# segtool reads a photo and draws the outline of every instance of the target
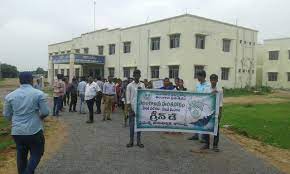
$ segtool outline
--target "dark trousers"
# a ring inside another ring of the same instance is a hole
[[[218,126],[217,135],[214,136],[213,145],[215,147],[217,147],[219,142],[219,127],[221,116],[222,115],[219,115],[218,122]],[[203,138],[208,146],[210,145],[210,135],[209,134],[205,134],[204,133]]]
[[[16,144],[17,154],[17,162],[18,174],[34,174],[34,172],[38,165],[44,152],[45,139],[42,130],[37,133],[33,135],[13,135],[14,140]],[[28,158],[28,152],[30,152],[30,157],[28,162],[27,156]]]
[[[76,111],[77,98],[77,94],[73,94],[72,92],[71,97],[71,99],[69,109],[71,111],[73,107],[73,111]]]
[[[129,114],[129,118],[130,134],[130,143],[134,143],[134,132],[135,118],[135,114],[132,110]],[[141,132],[137,132],[137,143],[141,143]]]
[[[61,110],[61,106],[62,100],[61,102],[61,97],[54,97],[53,106],[53,114],[54,116],[58,116],[59,114],[60,108]]]
[[[89,113],[89,119],[90,121],[94,121],[94,112],[93,108],[94,104],[94,97],[93,99],[87,100],[86,101],[88,107]]]
[[[65,93],[64,97],[63,98],[63,103],[65,107],[67,103],[68,104],[69,104],[70,94],[71,93]]]
[[[102,94],[98,94],[96,97],[96,103],[97,111],[95,112],[100,113],[101,113],[101,104],[102,98]]]

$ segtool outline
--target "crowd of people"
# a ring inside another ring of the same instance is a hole
[[[78,80],[75,76],[69,84],[67,78],[59,73],[53,85],[53,116],[59,117],[63,113],[68,105],[68,112],[77,112],[77,105],[78,97],[80,102],[78,110],[79,114],[86,114],[85,104],[86,102],[89,117],[86,123],[90,124],[94,122],[94,114],[103,114],[103,121],[112,121],[112,112],[116,110],[116,107],[122,108],[124,115],[124,127],[129,126],[129,143],[125,146],[129,148],[134,146],[134,130],[137,94],[137,89],[153,89],[152,81],[145,79],[141,82],[141,71],[137,69],[133,72],[133,78],[129,78],[122,81],[121,79],[115,79],[110,75],[106,80],[99,77],[95,79],[90,76],[88,78],[82,77]],[[12,135],[16,143],[17,151],[17,164],[19,173],[33,173],[39,162],[44,151],[44,141],[42,120],[49,114],[49,110],[47,102],[46,95],[41,91],[41,87],[38,80],[34,86],[32,73],[24,72],[19,75],[21,87],[6,96],[5,101],[3,114],[8,120],[12,120]],[[222,106],[223,93],[222,89],[217,85],[219,77],[215,74],[210,75],[210,82],[206,81],[206,71],[198,71],[197,76],[198,83],[194,92],[199,93],[215,93],[220,97],[218,121],[220,121],[222,113]],[[179,78],[174,78],[174,85],[169,78],[163,78],[163,86],[158,90],[170,90],[187,91],[183,80]],[[210,148],[210,140],[209,135],[205,135],[193,134],[188,140],[199,140],[205,144],[199,150],[206,150]],[[214,138],[213,145],[213,150],[218,153],[219,129],[217,134]],[[137,132],[137,146],[143,148],[144,146],[141,141],[141,132]],[[30,151],[30,159],[27,163],[27,155]],[[104,109],[102,112],[102,103]],[[96,110],[93,109],[96,104]]]

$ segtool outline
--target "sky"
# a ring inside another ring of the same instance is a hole
[[[94,29],[94,0],[0,0],[0,62],[15,65],[20,71],[29,70],[35,70],[38,66],[47,69],[48,59],[48,44],[69,40]],[[96,29],[107,28],[125,27],[130,26],[183,14],[188,13],[221,21],[234,24],[238,21],[238,25],[255,29],[259,31],[258,37],[259,43],[264,39],[290,37],[290,1],[288,0],[104,0],[96,0],[96,18],[95,23]]]

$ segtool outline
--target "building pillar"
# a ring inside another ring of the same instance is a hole
[[[49,62],[48,77],[48,81],[52,86],[54,81],[54,75],[55,77],[54,72],[54,64],[51,57],[49,57]]]
[[[70,72],[69,77],[69,81],[71,82],[73,77],[75,77],[75,70],[74,66],[75,60],[75,55],[74,54],[70,54],[70,59],[69,66],[70,70],[69,74]]]

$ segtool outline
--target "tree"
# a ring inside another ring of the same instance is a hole
[[[39,67],[38,67],[35,72],[35,74],[45,74],[46,72],[43,68]]]
[[[1,69],[2,77],[5,78],[13,78],[18,77],[19,72],[18,71],[16,67],[12,65],[7,64],[3,63],[5,64],[1,64],[1,68],[0,69]]]

